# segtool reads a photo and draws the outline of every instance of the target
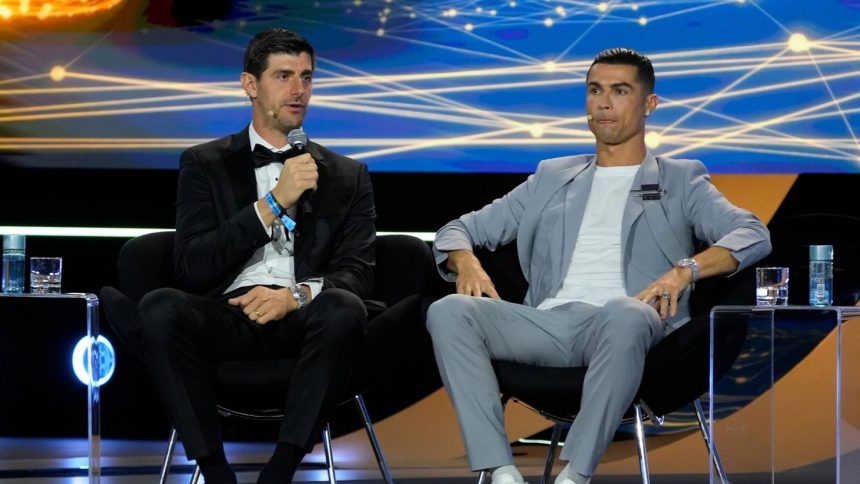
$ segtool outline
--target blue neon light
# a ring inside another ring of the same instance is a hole
[[[96,340],[95,345],[98,357],[98,365],[97,374],[100,375],[95,382],[95,386],[101,386],[108,382],[112,376],[115,370],[115,352],[111,343],[103,336],[99,335]],[[81,383],[88,385],[90,381],[90,343],[92,338],[84,336],[76,345],[73,351],[72,360],[72,366],[75,374]]]

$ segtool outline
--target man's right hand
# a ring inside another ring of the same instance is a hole
[[[284,164],[276,185],[272,190],[273,195],[280,205],[286,209],[295,205],[303,193],[307,190],[316,190],[318,178],[318,169],[315,161],[310,154],[306,153],[295,157],[287,159]]]
[[[457,273],[456,288],[458,294],[480,297],[486,295],[494,299],[500,299],[500,298],[490,278],[481,266],[480,262],[471,250],[457,250],[448,252],[448,258],[447,267],[452,271]]]
[[[245,294],[228,300],[229,305],[240,306],[248,318],[255,323],[262,325],[272,321],[283,319],[288,314],[298,309],[298,303],[287,288],[273,289],[263,286],[256,286]]]

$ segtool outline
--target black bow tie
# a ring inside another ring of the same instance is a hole
[[[292,150],[288,150],[283,152],[274,152],[260,144],[256,144],[252,154],[252,158],[255,168],[260,168],[274,162],[283,163],[290,155]]]

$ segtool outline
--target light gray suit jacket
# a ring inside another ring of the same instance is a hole
[[[622,223],[622,249],[627,295],[633,296],[670,269],[680,259],[694,255],[694,239],[729,249],[740,264],[738,270],[748,267],[768,254],[771,249],[769,231],[754,215],[731,204],[711,183],[706,168],[698,160],[678,160],[662,157],[656,158],[648,151],[633,181],[633,189],[625,207]],[[527,180],[507,194],[477,211],[466,214],[442,227],[436,234],[433,249],[440,272],[446,280],[453,281],[457,277],[444,267],[448,251],[481,247],[493,250],[516,239],[521,269],[530,285],[523,304],[534,307],[546,298],[555,296],[568,272],[596,169],[595,155],[580,155],[544,160]],[[690,320],[688,303],[690,291],[683,291],[676,316],[666,322],[673,329]],[[637,191],[641,186],[652,184],[666,190],[659,200],[644,200]]]

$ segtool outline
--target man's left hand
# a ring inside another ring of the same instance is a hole
[[[273,289],[262,286],[256,286],[244,295],[227,300],[230,305],[241,307],[250,320],[262,325],[272,321],[278,320],[283,318],[298,307],[298,303],[293,298],[288,289],[284,288],[280,289]]]

